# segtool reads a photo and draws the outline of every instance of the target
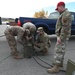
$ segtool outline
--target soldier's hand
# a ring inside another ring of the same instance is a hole
[[[57,43],[60,44],[61,44],[61,41],[60,37],[57,37]]]
[[[30,41],[32,38],[33,37],[29,37]]]
[[[26,40],[30,40],[31,39],[27,36],[26,35]]]

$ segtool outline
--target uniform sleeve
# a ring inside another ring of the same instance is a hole
[[[43,39],[43,42],[45,46],[47,45],[49,40],[49,37],[46,33]]]
[[[23,44],[23,39],[22,41],[23,35],[23,31],[19,32],[21,33],[18,33],[17,38],[18,42],[22,44]]]
[[[61,39],[65,39],[68,40],[71,34],[71,20],[72,22],[70,13],[67,13],[63,15],[62,18],[62,25],[61,34],[60,35]]]
[[[61,25],[60,20],[60,16],[58,20],[57,20],[55,33],[57,36],[60,36]]]

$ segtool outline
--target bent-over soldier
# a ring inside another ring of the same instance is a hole
[[[17,26],[8,26],[5,31],[6,32],[4,32],[7,40],[10,47],[12,56],[16,59],[20,59],[24,57],[19,56],[19,54],[17,50],[17,45],[15,37],[16,35],[17,37],[18,42],[22,44],[23,45],[24,45],[24,41],[23,40],[25,37],[28,38],[27,35],[28,34],[30,34],[29,30],[25,30],[21,27]],[[26,35],[25,36],[25,34],[26,34]],[[24,38],[23,39],[23,37],[24,37]]]

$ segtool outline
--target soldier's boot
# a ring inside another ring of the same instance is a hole
[[[13,55],[12,53],[13,58],[16,59],[23,59],[23,56],[19,55],[16,51]]]
[[[18,54],[20,53],[17,51],[12,51],[11,54],[12,55],[14,59],[22,59],[24,57]]]
[[[24,57],[18,54],[20,53],[18,52],[16,46],[12,46],[10,47],[11,49],[11,55],[12,55],[14,59],[22,59]]]
[[[23,56],[22,56],[16,55],[18,56],[13,56],[14,59],[23,59]]]
[[[58,73],[59,71],[59,66],[58,65],[54,65],[52,68],[47,70],[48,73]]]
[[[63,62],[59,63],[61,64],[58,64],[59,67],[63,67]],[[55,63],[52,64],[55,65]]]

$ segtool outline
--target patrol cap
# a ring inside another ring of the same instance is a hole
[[[43,31],[43,27],[39,27],[37,30],[37,32]]]
[[[61,2],[58,3],[56,9],[54,10],[58,10],[59,5],[60,6],[65,5],[65,3],[61,1]]]

